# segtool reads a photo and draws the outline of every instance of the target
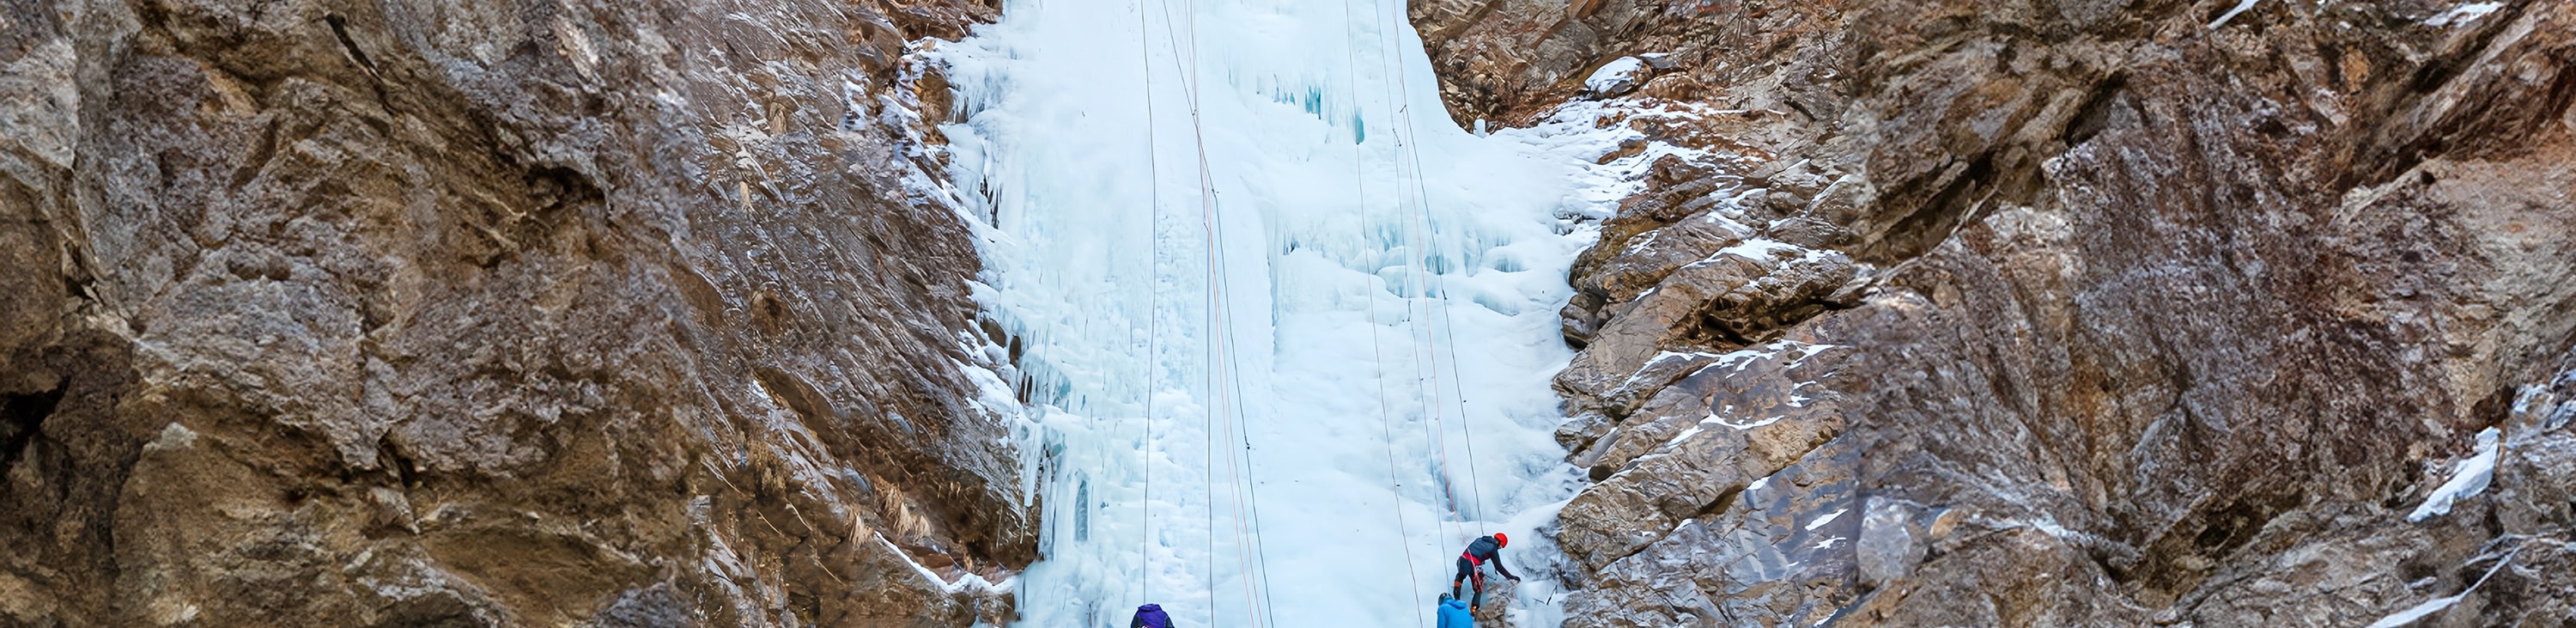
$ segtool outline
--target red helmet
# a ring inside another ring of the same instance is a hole
[[[1499,532],[1493,535],[1498,547],[1508,547],[1508,535]]]

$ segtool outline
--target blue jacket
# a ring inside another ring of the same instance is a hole
[[[1173,625],[1165,612],[1156,604],[1146,604],[1139,607],[1134,617],[1131,621],[1130,628],[1172,628]]]
[[[1475,622],[1470,612],[1468,603],[1464,600],[1450,599],[1441,605],[1437,612],[1437,628],[1474,628]]]

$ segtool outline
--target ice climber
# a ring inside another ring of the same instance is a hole
[[[1483,576],[1479,566],[1489,562],[1500,575],[1515,582],[1521,580],[1505,567],[1500,558],[1499,550],[1508,545],[1508,535],[1497,533],[1491,536],[1481,537],[1470,543],[1457,561],[1458,573],[1453,578],[1453,598],[1465,595],[1460,589],[1461,582],[1473,581],[1474,594],[1469,604],[1471,609],[1481,608]]]
[[[1474,619],[1468,604],[1448,593],[1442,593],[1439,598],[1439,605],[1437,611],[1437,628],[1474,628]]]
[[[1138,608],[1128,628],[1173,628],[1173,624],[1166,613],[1156,604],[1144,604]]]

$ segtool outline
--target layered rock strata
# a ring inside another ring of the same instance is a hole
[[[2576,324],[2576,5],[2560,2],[2020,2],[1448,0],[1416,3],[1413,14],[1459,120],[1625,127],[1634,137],[1603,164],[1649,164],[1640,191],[1597,225],[1601,241],[1577,263],[1564,332],[1582,351],[1557,382],[1571,418],[1559,438],[1595,480],[1562,512],[1555,537],[1572,564],[1567,626],[2355,626],[2416,612],[2422,625],[2557,625],[2576,607],[2564,574],[2576,511],[2566,496],[2570,352]],[[2448,513],[2409,517],[2448,494],[2458,497]]]
[[[905,58],[907,40],[959,32],[998,7],[973,1],[561,2],[272,2],[52,0],[0,6],[0,354],[0,626],[887,626],[957,626],[1008,619],[1011,599],[996,583],[1034,558],[1033,519],[1007,439],[1008,392],[974,379],[1008,357],[976,322],[966,283],[978,263],[962,219],[921,192],[920,120]]]

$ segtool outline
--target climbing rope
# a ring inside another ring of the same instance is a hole
[[[1407,228],[1415,209],[1423,205],[1419,197],[1420,185],[1406,187],[1403,176],[1407,173],[1402,155],[1409,149],[1408,128],[1393,135],[1397,151],[1395,166],[1397,209],[1404,217],[1396,221],[1398,232],[1407,251],[1404,300],[1407,320],[1420,321],[1414,328],[1429,333],[1427,307],[1423,316],[1414,314],[1415,299],[1429,297],[1429,283],[1422,277],[1427,260],[1420,235],[1423,227]],[[1414,337],[1409,357],[1416,368],[1417,393],[1425,402],[1426,420],[1422,425],[1429,434],[1437,467],[1443,476],[1454,466],[1448,461],[1444,422],[1438,397],[1436,353],[1427,350],[1437,338],[1424,335]],[[1379,9],[1374,17],[1379,28],[1378,55],[1381,69],[1401,77],[1401,66],[1388,52],[1397,46],[1389,38],[1394,28],[1383,5],[1372,2]],[[1463,536],[1466,531],[1450,483],[1442,476],[1439,486],[1444,509],[1448,511],[1453,532]],[[1390,103],[1389,117],[1400,117],[1402,102]]]
[[[1370,260],[1372,271],[1363,280],[1368,306],[1366,321],[1370,336],[1385,450],[1387,455],[1388,478],[1391,485],[1390,507],[1398,524],[1398,544],[1404,556],[1408,582],[1415,585],[1406,587],[1413,597],[1417,627],[1430,623],[1424,616],[1419,576],[1411,550],[1410,533],[1404,517],[1400,477],[1394,449],[1392,410],[1388,404],[1385,377],[1384,352],[1378,332],[1376,299],[1378,275],[1373,271],[1375,262]],[[1364,254],[1368,246],[1376,241],[1370,227],[1365,164],[1366,156],[1365,137],[1354,128],[1354,186],[1360,218],[1358,222]],[[1356,104],[1358,98],[1356,45],[1345,46],[1346,62],[1347,92]],[[1346,40],[1357,40],[1352,28],[1355,24],[1352,0],[1342,0]]]
[[[1196,10],[1194,2],[1186,13],[1189,24],[1187,53],[1181,52],[1182,37],[1173,32],[1169,6],[1166,2],[1166,31],[1183,78],[1191,115],[1207,258],[1210,326],[1219,336],[1209,343],[1207,359],[1214,373],[1208,387],[1214,402],[1202,425],[1209,466],[1206,514],[1209,532],[1207,543],[1210,607],[1214,613],[1215,537],[1214,444],[1220,420],[1230,447],[1241,441],[1249,453],[1248,433],[1243,428],[1239,366],[1235,360],[1224,278],[1227,273],[1220,251],[1223,240],[1222,227],[1216,211],[1217,200],[1206,150],[1200,85],[1189,69],[1197,67]],[[1238,567],[1249,577],[1243,579],[1247,618],[1257,628],[1271,615],[1265,561],[1244,552],[1245,548],[1260,549],[1257,487],[1252,488],[1253,500],[1249,504],[1250,516],[1247,521],[1246,480],[1250,472],[1228,451],[1226,462]]]
[[[1454,318],[1451,314],[1445,273],[1430,272],[1425,268],[1438,246],[1438,234],[1430,218],[1430,205],[1419,150],[1407,138],[1419,138],[1419,128],[1410,112],[1409,74],[1391,55],[1381,57],[1393,62],[1391,68],[1398,91],[1394,115],[1402,122],[1405,132],[1398,143],[1399,171],[1412,173],[1413,216],[1417,227],[1415,233],[1422,245],[1421,263],[1414,266],[1419,295],[1427,299],[1435,291],[1440,295],[1436,302],[1441,311],[1437,321],[1430,316],[1431,301],[1424,304],[1424,350],[1428,356],[1431,397],[1429,407],[1436,423],[1446,423],[1438,418],[1444,411],[1438,395],[1440,380],[1438,358],[1445,348],[1453,373],[1449,379],[1453,396],[1457,401],[1462,437],[1468,453],[1468,481],[1474,510],[1482,516],[1486,512],[1473,448],[1473,431],[1468,422],[1469,413],[1462,382],[1455,372],[1460,362],[1455,354]],[[1382,40],[1396,34],[1394,11],[1382,11]],[[1443,435],[1439,442],[1443,470],[1451,468],[1446,457],[1445,427],[1435,427]],[[1458,513],[1453,500],[1452,513],[1460,519],[1462,541],[1476,536],[1464,528],[1464,516]],[[1440,342],[1438,326],[1451,330],[1449,343]],[[1400,42],[1385,42],[1386,49],[1395,49]]]
[[[1138,0],[1136,7],[1139,26],[1140,67],[1145,87],[1143,98],[1145,102],[1147,151],[1149,159],[1147,232],[1149,244],[1146,276],[1149,296],[1147,304],[1149,322],[1146,357],[1144,361],[1146,376],[1143,430],[1145,436],[1138,447],[1144,473],[1144,497],[1139,504],[1142,524],[1139,540],[1139,568],[1137,574],[1140,605],[1151,599],[1150,587],[1151,559],[1150,544],[1153,520],[1151,514],[1153,467],[1153,427],[1157,377],[1159,326],[1159,266],[1161,247],[1159,232],[1159,146],[1156,139],[1153,89],[1148,27],[1142,0]]]
[[[1202,353],[1212,375],[1206,386],[1213,402],[1201,425],[1209,463],[1207,491],[1207,588],[1212,614],[1215,610],[1216,542],[1215,442],[1221,430],[1228,445],[1245,447],[1242,461],[1229,451],[1225,462],[1237,565],[1242,570],[1247,619],[1254,625],[1275,624],[1266,572],[1266,547],[1261,540],[1257,480],[1252,479],[1252,445],[1243,405],[1242,378],[1228,307],[1226,262],[1221,252],[1225,238],[1206,144],[1200,81],[1193,71],[1198,59],[1195,1],[1186,10],[1186,29],[1175,29],[1172,2],[1164,1],[1164,26],[1191,115],[1207,267],[1206,307],[1213,334]],[[1411,353],[1438,461],[1443,499],[1462,540],[1470,537],[1450,473],[1446,436],[1447,399],[1454,398],[1467,455],[1467,474],[1473,511],[1485,513],[1462,377],[1458,377],[1454,314],[1450,310],[1445,274],[1429,268],[1439,249],[1419,149],[1411,144],[1419,129],[1410,113],[1409,78],[1394,55],[1392,12],[1380,10],[1380,60],[1392,68],[1396,98],[1389,115],[1401,121],[1403,132],[1395,135],[1397,231],[1408,251],[1405,300],[1408,319],[1415,317],[1415,299],[1439,299],[1420,303],[1419,331]],[[1140,62],[1144,68],[1149,174],[1149,310],[1145,437],[1145,525],[1140,541],[1139,591],[1150,600],[1152,453],[1159,352],[1160,255],[1159,158],[1149,20],[1138,0]],[[1383,343],[1376,328],[1375,272],[1367,289],[1370,331],[1390,480],[1396,491],[1392,503],[1409,577],[1418,582],[1402,499],[1403,475],[1399,472],[1386,384]],[[1365,139],[1361,135],[1354,140],[1354,176],[1363,242],[1376,242],[1369,220]],[[1352,0],[1343,0],[1346,38],[1357,40]],[[1356,51],[1345,49],[1351,93],[1356,97]],[[1452,365],[1449,378],[1440,373],[1442,356]],[[1420,609],[1420,588],[1409,586]]]
[[[1204,460],[1208,466],[1204,492],[1203,518],[1206,526],[1203,554],[1206,559],[1203,582],[1209,603],[1210,625],[1214,625],[1217,601],[1215,586],[1216,560],[1215,541],[1216,536],[1214,474],[1214,411],[1222,409],[1222,400],[1212,400],[1210,411],[1202,413],[1202,426]],[[1167,46],[1172,48],[1176,72],[1181,77],[1185,101],[1192,117],[1193,136],[1201,134],[1196,89],[1188,68],[1195,67],[1195,40],[1186,56],[1181,49],[1181,38],[1174,28],[1170,2],[1163,2]],[[1203,150],[1199,150],[1197,172],[1203,209],[1210,193]],[[1209,317],[1222,319],[1214,308],[1214,276],[1209,276],[1209,291],[1204,293]],[[1216,368],[1215,354],[1217,346],[1202,344],[1202,362]],[[1204,245],[1210,247],[1216,246],[1211,237]]]

